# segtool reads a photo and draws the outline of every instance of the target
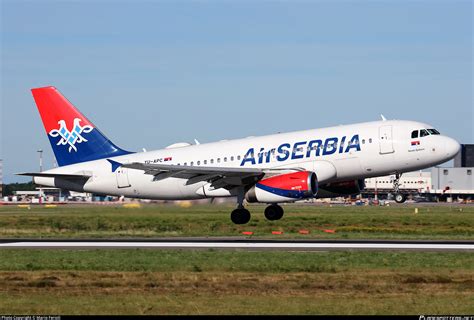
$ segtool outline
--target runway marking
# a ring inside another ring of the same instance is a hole
[[[453,250],[470,251],[474,252],[474,244],[442,244],[436,243],[432,244],[428,243],[302,243],[280,242],[263,243],[259,242],[161,242],[87,242],[51,242],[45,241],[43,242],[20,242],[0,243],[0,248],[65,248],[70,249],[93,248],[151,248],[162,249],[171,248],[182,249],[205,248],[240,249],[260,249],[311,250],[333,250],[356,249],[391,250],[441,250],[446,251]]]

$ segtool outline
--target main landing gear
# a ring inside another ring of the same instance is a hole
[[[284,211],[282,207],[276,204],[271,204],[273,205],[270,205],[266,208],[264,213],[266,218],[271,221],[276,220],[278,220],[282,218],[284,214]]]
[[[231,216],[230,216],[233,223],[238,224],[244,224],[248,223],[251,217],[250,212],[246,209],[245,209],[243,205],[244,195],[244,190],[245,189],[241,188],[238,193],[237,197],[238,207],[234,210],[231,212]]]
[[[397,172],[395,180],[393,181],[393,185],[395,196],[395,201],[398,203],[404,203],[406,200],[406,195],[400,192],[400,183],[399,181],[401,177],[401,174],[398,174]]]
[[[237,198],[237,209],[233,210],[230,215],[230,219],[233,223],[238,224],[245,224],[250,221],[250,211],[244,208],[244,197],[240,194]],[[280,220],[283,216],[283,208],[276,204],[272,204],[265,208],[265,218],[271,221]]]
[[[251,217],[250,212],[246,209],[242,207],[239,207],[231,212],[231,219],[233,223],[238,224],[244,224],[248,223]]]
[[[250,221],[251,215],[249,211],[245,209],[243,205],[244,196],[243,189],[237,196],[238,207],[232,211],[230,217],[233,223],[238,224],[245,224]],[[284,214],[284,211],[282,207],[276,204],[271,204],[266,208],[264,213],[266,218],[271,221],[278,220],[282,218]]]
[[[233,223],[238,224],[245,224],[249,222],[251,217],[249,210],[245,209],[243,206],[239,205],[239,207],[232,211],[230,216]],[[267,220],[273,221],[281,219],[284,215],[284,211],[282,207],[276,204],[272,204],[265,209],[264,214]]]

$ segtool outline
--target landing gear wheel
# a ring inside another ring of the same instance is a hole
[[[248,223],[251,217],[250,213],[247,209],[241,208],[237,208],[231,212],[231,219],[233,223],[238,224],[244,224]]]
[[[397,193],[395,196],[395,201],[398,203],[404,203],[406,200],[406,195],[401,193]]]
[[[271,221],[281,219],[283,216],[284,212],[283,208],[278,205],[274,204],[275,205],[271,205],[266,208],[264,213],[266,218],[267,219]]]

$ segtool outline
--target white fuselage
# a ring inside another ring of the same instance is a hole
[[[286,133],[170,148],[148,152],[136,153],[110,158],[120,163],[139,163],[244,168],[302,168],[316,173],[320,185],[332,182],[373,177],[422,169],[442,163],[454,157],[459,150],[459,144],[451,138],[441,135],[428,135],[420,138],[412,139],[411,134],[413,130],[427,129],[432,127],[419,122],[391,120],[371,122]],[[76,174],[86,174],[91,176],[85,184],[75,186],[72,182],[64,186],[58,178],[34,177],[35,182],[42,185],[61,187],[67,189],[94,193],[138,198],[179,200],[234,195],[227,190],[205,190],[208,183],[203,181],[187,185],[187,179],[172,177],[156,181],[149,175],[140,170],[120,168],[113,173],[110,162],[106,159],[101,159],[61,167],[45,171],[49,173]]]

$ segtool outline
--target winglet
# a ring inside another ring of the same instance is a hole
[[[387,120],[384,116],[383,114],[379,115],[381,116],[382,121],[386,121]]]
[[[111,164],[112,168],[112,172],[115,172],[118,168],[122,166],[122,163],[120,163],[116,161],[109,159],[106,160],[109,161]]]

